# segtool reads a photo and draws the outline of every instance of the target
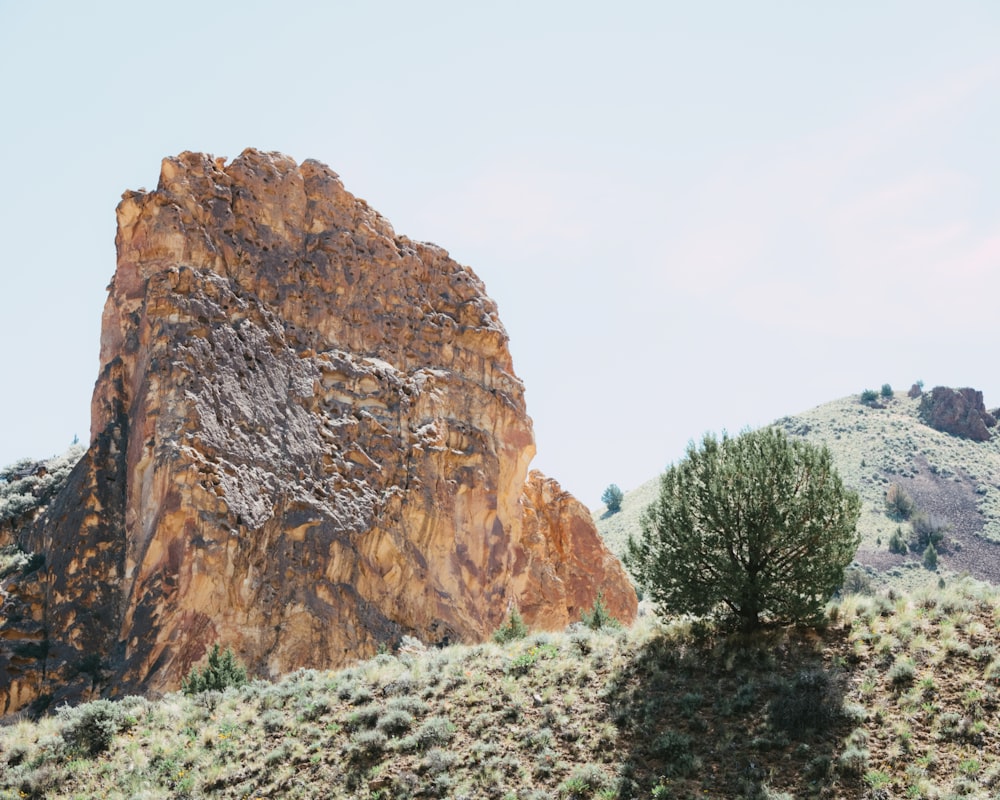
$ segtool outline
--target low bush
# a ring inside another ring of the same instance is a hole
[[[773,727],[791,734],[800,734],[808,730],[821,731],[835,721],[839,714],[841,705],[838,687],[825,671],[818,669],[801,670],[791,681],[783,681],[779,684],[777,693],[768,706],[769,719]]]
[[[376,730],[366,730],[355,734],[351,739],[347,753],[349,760],[357,764],[371,763],[380,759],[387,747],[388,740],[384,733]]]
[[[890,553],[901,555],[906,555],[909,548],[901,528],[897,527],[895,531],[890,538],[888,548]]]
[[[668,729],[653,740],[651,747],[652,755],[662,761],[662,768],[664,777],[684,777],[695,771],[698,765],[697,759],[692,752],[692,741],[690,736]]]
[[[887,489],[885,495],[885,507],[888,515],[897,520],[909,520],[915,509],[915,504],[912,498],[901,485],[897,483],[893,483]]]
[[[115,735],[130,729],[136,724],[136,719],[117,703],[107,700],[98,700],[81,706],[61,708],[56,716],[61,724],[61,736],[70,752],[94,756],[108,750]]]
[[[844,578],[841,590],[841,594],[860,594],[869,595],[873,594],[874,590],[871,576],[866,569],[852,565],[844,570]]]
[[[592,630],[611,629],[621,629],[621,624],[610,612],[605,604],[602,591],[599,591],[590,610],[581,611],[581,622],[588,628]]]
[[[844,750],[839,757],[838,764],[841,771],[848,776],[860,777],[867,770],[870,758],[870,752],[867,748],[854,745],[851,745]]]
[[[621,510],[621,504],[624,498],[624,493],[616,484],[612,484],[607,487],[602,495],[601,500],[606,506],[608,513],[613,514]]]
[[[915,679],[916,673],[915,665],[912,659],[908,658],[898,658],[889,670],[887,676],[890,683],[896,688],[902,688],[911,685]]]
[[[559,797],[570,798],[574,800],[579,800],[592,797],[597,792],[608,786],[609,778],[600,768],[592,764],[586,764],[573,770],[569,777],[558,786]]]
[[[243,686],[247,681],[246,669],[238,660],[229,647],[222,653],[217,642],[213,646],[209,656],[207,666],[201,671],[193,667],[187,678],[182,680],[182,689],[185,694],[195,694],[208,691],[222,691],[227,688]]]
[[[446,745],[454,736],[456,728],[447,717],[436,716],[428,719],[413,733],[399,741],[399,749],[406,751],[418,750],[423,751],[428,750],[433,747]]]
[[[860,396],[860,402],[865,405],[872,407],[877,406],[879,395],[874,389],[864,389]]]
[[[397,737],[407,732],[414,722],[414,718],[408,711],[398,709],[387,710],[378,720],[376,724],[377,729],[390,737]]]
[[[66,483],[73,468],[87,450],[84,446],[75,443],[62,455],[45,460],[23,459],[0,469],[0,522],[15,522],[21,518],[31,518],[51,501]]]
[[[951,530],[951,524],[938,516],[925,514],[921,512],[915,512],[910,519],[912,532],[910,549],[915,552],[923,553],[930,544],[937,549],[941,549],[943,544],[945,535]]]
[[[925,568],[930,571],[936,571],[938,564],[938,554],[933,544],[928,544],[922,555],[922,563]]]
[[[494,632],[493,637],[494,641],[498,643],[503,644],[519,639],[524,638],[528,635],[528,628],[516,607],[512,607],[507,620],[503,625]]]
[[[370,729],[374,727],[378,721],[382,710],[380,706],[373,703],[359,708],[348,715],[344,722],[345,728],[350,731],[356,731],[362,729]]]

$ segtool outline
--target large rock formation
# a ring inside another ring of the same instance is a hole
[[[920,419],[926,424],[937,430],[976,441],[985,441],[991,438],[990,428],[996,426],[996,419],[985,408],[982,392],[971,388],[952,389],[941,385],[922,395],[919,410]]]
[[[300,667],[334,667],[394,643],[405,633],[432,642],[482,640],[518,605],[529,623],[552,629],[576,620],[600,590],[616,616],[631,621],[636,597],[618,561],[604,548],[586,510],[550,480],[527,469],[534,452],[532,429],[496,308],[477,276],[438,247],[398,236],[385,219],[345,190],[337,175],[321,163],[248,150],[230,164],[193,152],[164,160],[156,192],[127,192],[118,208],[118,264],[103,316],[100,372],[93,396],[91,447],[43,518],[23,535],[22,548],[46,555],[43,568],[7,579],[0,645],[0,711],[10,712],[41,695],[73,699],[97,692],[171,690],[214,642],[230,645],[257,675],[273,675]]]

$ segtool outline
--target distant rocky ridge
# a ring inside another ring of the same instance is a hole
[[[829,448],[836,468],[847,486],[861,494],[862,512],[858,527],[863,539],[855,560],[886,583],[913,589],[922,579],[966,574],[1000,586],[1000,436],[975,437],[976,430],[991,430],[998,411],[986,411],[982,393],[976,389],[939,387],[925,393],[918,384],[908,391],[882,397],[874,406],[855,393],[774,422],[788,434]],[[892,516],[886,505],[886,491],[895,483],[911,497],[919,513],[947,526],[947,533],[939,548],[939,573],[930,573],[922,566],[922,549],[894,553],[889,546],[895,532],[909,540],[911,524]],[[626,493],[620,513],[594,513],[594,521],[614,552],[624,553],[628,537],[640,535],[642,513],[659,495],[659,477],[655,477]]]
[[[257,675],[272,676],[300,667],[336,667],[410,635],[435,643],[484,639],[516,605],[533,626],[556,628],[578,619],[600,590],[613,613],[628,623],[637,610],[634,591],[618,560],[602,544],[586,509],[550,479],[527,468],[535,452],[532,430],[497,310],[477,276],[438,247],[398,236],[385,219],[345,190],[336,173],[319,163],[249,149],[231,163],[192,152],[164,160],[155,192],[127,192],[118,208],[118,263],[103,316],[99,375],[93,396],[91,446],[43,517],[16,536],[20,549],[45,555],[42,568],[7,576],[0,584],[0,714],[37,702],[81,699],[96,694],[171,690],[214,642],[231,646]]]
[[[994,415],[986,410],[982,392],[971,388],[955,389],[938,385],[929,392],[922,395],[919,410],[921,420],[934,429],[976,441],[985,441],[991,438],[990,429],[996,426],[997,421]]]

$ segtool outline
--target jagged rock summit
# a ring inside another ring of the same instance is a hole
[[[975,441],[988,441],[991,437],[990,429],[996,426],[997,420],[985,407],[982,391],[967,387],[956,389],[937,385],[928,393],[922,395],[919,410],[920,419],[934,429],[957,436]]]
[[[299,164],[280,154],[248,150],[230,163],[192,152],[163,160],[159,186],[152,192],[126,192],[118,209],[118,262],[103,316],[99,375],[93,396],[91,446],[43,517],[19,535],[22,549],[45,556],[43,567],[4,579],[0,647],[0,712],[9,713],[35,700],[172,689],[215,641],[231,647],[258,675],[271,676],[300,667],[334,667],[396,643],[404,633],[437,643],[481,640],[499,626],[513,604],[536,627],[555,628],[576,620],[600,590],[613,613],[626,622],[635,616],[636,596],[618,560],[604,547],[586,509],[551,480],[527,469],[535,451],[531,424],[496,307],[476,275],[438,247],[397,235],[386,219],[346,191],[335,172],[313,160]]]

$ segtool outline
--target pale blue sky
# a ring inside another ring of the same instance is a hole
[[[247,145],[325,162],[407,236],[439,243],[478,273],[497,301],[535,425],[538,453],[534,463],[593,507],[610,481],[630,489],[659,472],[703,432],[757,425],[884,382],[904,390],[914,381],[980,387],[989,406],[1000,405],[996,304],[1000,277],[1000,2],[568,2],[564,3],[316,2],[29,3],[0,0],[0,277],[2,364],[0,463],[61,452],[75,434],[87,439],[105,288],[114,270],[115,206],[123,190],[156,185],[161,157],[191,149],[234,158]]]

